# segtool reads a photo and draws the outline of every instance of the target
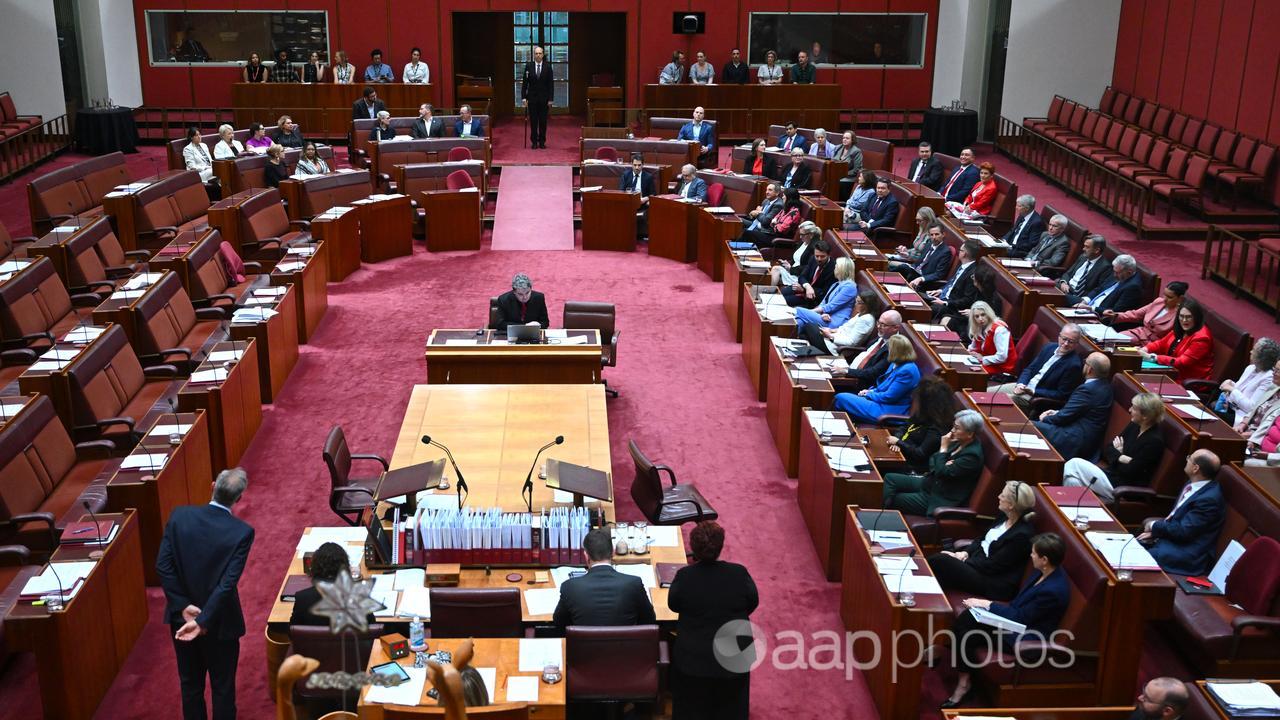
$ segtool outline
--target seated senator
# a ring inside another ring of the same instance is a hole
[[[860,229],[858,223],[869,214],[870,203],[876,196],[875,190],[877,178],[874,172],[870,170],[864,169],[858,174],[857,180],[845,205],[843,213],[844,226],[846,230]]]
[[[998,497],[999,514],[995,523],[981,539],[973,541],[962,550],[944,551],[927,558],[929,565],[942,588],[1005,602],[1015,596],[1022,581],[1034,531],[1032,522],[1036,500],[1032,484],[1014,480],[1006,482]]]
[[[956,689],[940,707],[951,708],[964,702],[972,688],[972,674],[979,666],[981,652],[990,648],[995,640],[1006,651],[1011,651],[1021,639],[1047,640],[1058,627],[1070,601],[1070,587],[1066,571],[1061,568],[1066,552],[1065,542],[1055,533],[1045,533],[1036,536],[1031,542],[1030,557],[1034,572],[1011,602],[1003,603],[981,598],[970,598],[963,601],[968,611],[958,616],[952,627],[952,636],[959,639],[953,650],[953,662],[959,673]],[[1016,635],[1010,632],[998,632],[993,626],[980,622],[973,612],[976,608],[1027,626],[1026,632]]]
[[[811,169],[803,162],[807,154],[799,148],[791,150],[791,163],[777,170],[778,176],[774,178],[779,181],[784,189],[808,189],[812,173]]]
[[[911,394],[920,381],[920,372],[915,362],[917,354],[906,336],[896,335],[888,340],[889,367],[873,386],[855,393],[839,393],[834,396],[833,410],[846,412],[854,423],[862,422],[875,423],[884,415],[904,413],[909,409]]]
[[[617,572],[612,566],[613,546],[610,529],[604,527],[591,530],[582,541],[588,564],[586,575],[568,579],[560,586],[560,598],[553,615],[553,621],[559,634],[563,635],[568,626],[622,626],[656,624],[656,616],[648,594],[639,578]]]
[[[839,355],[842,350],[865,346],[874,333],[876,318],[880,315],[882,308],[878,297],[874,291],[867,289],[858,292],[851,317],[843,324],[835,328],[824,327],[814,324],[806,325],[800,335],[808,340],[811,345],[825,354]]]
[[[1152,393],[1142,393],[1134,396],[1129,411],[1131,420],[1111,442],[1102,446],[1098,465],[1080,457],[1068,458],[1064,465],[1063,486],[1086,486],[1107,503],[1114,499],[1114,488],[1121,486],[1149,487],[1162,456],[1165,441],[1159,426],[1165,414],[1165,406],[1160,396]]]
[[[894,227],[901,206],[891,192],[889,181],[883,178],[877,178],[875,182],[876,189],[874,198],[869,201],[866,215],[856,223],[857,228],[869,233],[883,227]]]
[[[517,273],[512,280],[511,290],[499,296],[497,303],[497,318],[491,327],[503,331],[510,325],[538,325],[544,329],[550,326],[545,298],[543,293],[533,290],[533,283],[526,273]]]
[[[1202,306],[1192,298],[1184,298],[1177,312],[1173,330],[1159,339],[1147,344],[1144,348],[1144,356],[1147,361],[1173,367],[1176,372],[1175,377],[1180,382],[1192,379],[1210,380],[1214,365],[1213,339],[1209,328],[1205,325]]]
[[[250,136],[246,142],[246,147],[248,151],[253,152],[264,153],[273,143],[272,139],[266,135],[266,128],[262,123],[256,122],[250,123]]]
[[[308,141],[304,147],[303,152],[297,163],[295,170],[296,174],[301,175],[322,175],[327,174],[331,171],[329,166],[324,159],[319,156],[316,144]]]
[[[799,243],[789,259],[781,258],[770,269],[770,285],[783,288],[803,287],[806,282],[813,283],[812,276],[805,279],[805,268],[810,265],[817,245],[821,240],[822,229],[811,221],[803,221],[796,232],[796,239]],[[829,252],[829,244],[823,242],[824,252]],[[834,277],[834,268],[831,267],[832,281]],[[816,297],[810,297],[814,302],[816,302]]]
[[[762,250],[772,248],[774,239],[778,237],[790,237],[801,221],[802,202],[798,190],[794,188],[787,188],[782,190],[783,202],[781,209],[777,211],[769,221],[767,227],[757,227],[752,226],[745,230],[739,238],[739,242],[751,242],[758,248]],[[705,188],[703,192],[705,199]]]
[[[927,471],[929,458],[939,450],[941,437],[950,427],[956,411],[955,394],[944,380],[936,377],[923,377],[912,393],[909,419],[906,425],[896,430],[887,439],[887,445],[899,453],[912,473],[923,473]]]
[[[981,363],[981,367],[990,375],[1008,374],[1013,372],[1017,365],[1017,350],[1007,323],[998,316],[989,304],[983,301],[975,301],[969,309],[969,322],[968,333],[971,340],[969,355]]]
[[[264,165],[264,182],[267,186],[278,188],[281,181],[289,179],[290,171],[284,159],[284,147],[278,144],[273,144],[265,151],[269,161]]]
[[[697,168],[692,164],[685,164],[681,168],[676,194],[687,200],[705,203],[707,199],[708,187],[706,181],[697,176]],[[798,223],[798,212],[795,219]]]
[[[915,216],[917,228],[917,234],[909,247],[905,245],[898,245],[893,253],[885,253],[889,260],[888,269],[894,272],[898,272],[903,268],[918,264],[923,260],[925,253],[931,244],[930,226],[934,224],[937,219],[935,212],[932,208],[926,206],[918,209]]]
[[[1109,418],[1113,396],[1110,380],[1110,359],[1102,352],[1093,352],[1085,359],[1082,370],[1083,382],[1072,392],[1064,406],[1059,410],[1046,410],[1033,424],[1063,458],[1076,457],[1094,458],[1098,452],[1102,434]]]
[[[464,104],[459,109],[459,120],[455,121],[454,128],[455,136],[460,137],[484,137],[484,129],[481,119],[473,117],[470,105]]]
[[[889,309],[881,313],[876,323],[877,336],[866,349],[850,360],[846,376],[841,382],[842,387],[870,387],[883,373],[888,366],[888,340],[899,333],[903,322],[902,316],[897,310]]]
[[[830,287],[821,300],[813,309],[802,307],[797,308],[796,316],[797,332],[802,335],[807,325],[812,325],[828,328],[837,328],[849,319],[852,315],[858,291],[854,278],[856,270],[854,261],[848,257],[841,257],[835,260],[834,269],[835,284]]]
[[[1144,306],[1128,311],[1103,310],[1100,321],[1122,331],[1136,342],[1145,344],[1161,337],[1172,331],[1177,311],[1189,288],[1188,283],[1177,281],[1167,283],[1159,298]]]
[[[230,125],[224,123],[218,127],[219,139],[214,147],[213,154],[214,159],[233,159],[245,153],[245,148],[240,142],[234,138],[234,128]]]
[[[290,625],[316,626],[330,625],[329,617],[314,614],[311,609],[320,601],[321,596],[314,584],[321,582],[334,582],[340,573],[349,573],[349,557],[344,547],[334,542],[327,542],[318,547],[312,557],[309,573],[313,586],[297,590],[290,619]],[[374,615],[370,612],[367,618],[369,623],[375,623]]]
[[[1280,344],[1270,338],[1262,337],[1255,342],[1250,354],[1250,362],[1238,379],[1223,381],[1219,388],[1220,392],[1212,409],[1228,423],[1233,423],[1237,416],[1243,416],[1253,411],[1275,383],[1273,381],[1274,371],[1280,360]]]
[[[1144,524],[1144,532],[1138,536],[1138,541],[1148,545],[1150,553],[1165,572],[1180,575],[1203,575],[1211,569],[1215,560],[1215,549],[1220,531],[1225,521],[1225,500],[1216,477],[1222,464],[1217,455],[1207,449],[1200,449],[1189,455],[1184,470],[1187,480],[1171,512],[1165,518],[1149,519]]]
[[[301,150],[306,143],[298,126],[289,115],[282,115],[278,120],[277,131],[275,137],[275,143],[286,148],[297,149]]]
[[[397,134],[397,130],[390,122],[390,113],[385,110],[377,112],[377,119],[374,127],[370,130],[369,141],[378,141],[391,140],[395,138]]]
[[[950,201],[945,203],[946,209],[954,216],[963,220],[975,220],[992,213],[997,193],[994,166],[989,162],[984,162],[979,165],[979,179],[973,186],[963,202]]]
[[[1046,343],[1034,359],[1023,370],[1016,381],[1000,385],[993,390],[1010,395],[1015,403],[1025,412],[1029,412],[1036,397],[1064,401],[1082,381],[1081,372],[1083,363],[1077,350],[1082,334],[1080,327],[1074,323],[1067,323],[1059,332],[1056,344]]]
[[[961,410],[955,414],[950,432],[942,436],[938,451],[929,458],[928,469],[924,474],[889,473],[884,476],[883,505],[884,509],[896,509],[906,514],[930,515],[939,507],[962,507],[967,505],[984,465],[984,453],[978,434],[984,422],[981,414],[974,410]]]

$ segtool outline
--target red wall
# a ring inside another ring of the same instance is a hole
[[[1112,84],[1116,88],[1224,126],[1280,144],[1280,44],[1280,7],[1272,0],[1123,0]]]
[[[929,14],[925,66],[918,70],[819,70],[818,82],[843,84],[845,107],[928,107],[931,98],[939,0],[732,0],[713,4],[681,0],[133,0],[142,66],[143,97],[145,105],[173,107],[230,107],[230,85],[239,79],[238,68],[149,68],[145,45],[144,11],[148,9],[328,10],[331,51],[345,50],[362,72],[371,48],[380,47],[398,75],[412,46],[421,47],[436,85],[438,104],[452,106],[452,83],[440,82],[453,76],[451,11],[586,11],[627,13],[628,63],[626,83],[629,106],[637,105],[640,85],[654,82],[673,50],[704,50],[718,70],[736,45],[746,49],[749,12],[924,12]],[[672,12],[694,10],[706,12],[707,34],[687,36],[671,33]]]

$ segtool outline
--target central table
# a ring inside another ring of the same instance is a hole
[[[435,329],[429,337],[425,349],[427,365],[427,381],[434,385],[454,383],[591,384],[600,383],[602,349],[599,330],[590,329],[544,330],[544,342],[536,344],[510,344],[493,330],[457,329]]]

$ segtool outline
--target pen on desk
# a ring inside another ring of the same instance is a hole
[[[86,527],[85,528],[81,528],[73,531],[72,534],[79,534],[87,532],[94,528]]]

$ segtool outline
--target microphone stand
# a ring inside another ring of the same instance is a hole
[[[1117,558],[1116,576],[1118,581],[1125,582],[1130,582],[1133,578],[1133,570],[1123,568],[1123,558],[1128,546],[1137,539],[1137,535],[1132,535],[1129,540],[1124,543]]]
[[[902,581],[907,569],[912,566],[912,559],[916,553],[916,548],[913,546],[906,555],[907,562],[904,562],[898,576],[898,599],[900,603],[906,607],[913,607],[915,603],[913,592],[904,591],[902,585]]]
[[[1085,485],[1083,491],[1079,494],[1075,504],[1072,517],[1074,525],[1079,531],[1084,532],[1089,529],[1089,520],[1080,515],[1080,510],[1084,495],[1090,492],[1098,477],[1092,476]]]
[[[89,514],[94,525],[95,534],[97,539],[97,549],[89,553],[89,558],[96,560],[101,558],[104,554],[105,540],[102,535],[101,529],[95,514],[88,500],[83,500],[82,505]]]
[[[462,510],[465,500],[464,493],[469,497],[469,490],[465,480],[449,448],[443,444],[432,440],[429,435],[423,435],[421,441],[425,444],[440,448],[444,451],[457,477],[456,488],[458,503],[458,509]]]
[[[521,493],[522,498],[526,500],[528,513],[532,514],[532,497],[534,489],[532,479],[532,474],[542,453],[551,446],[564,443],[564,435],[559,435],[552,441],[542,446],[537,452],[523,485]]]

